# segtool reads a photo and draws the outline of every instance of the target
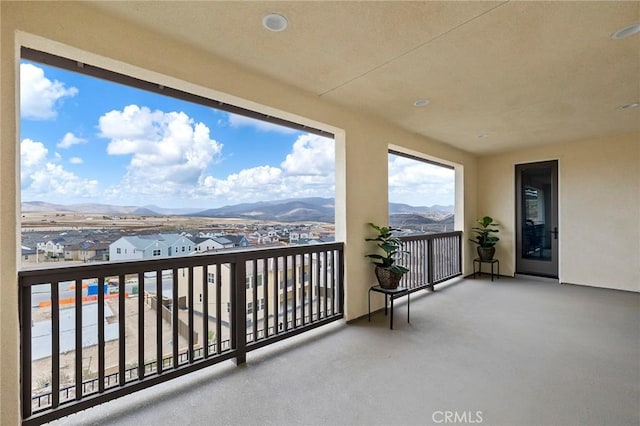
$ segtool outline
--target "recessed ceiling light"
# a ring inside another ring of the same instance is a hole
[[[430,102],[430,100],[426,99],[418,99],[412,104],[416,107],[422,107],[428,105]]]
[[[279,32],[284,30],[288,27],[288,22],[286,18],[279,14],[273,13],[264,16],[262,20],[263,25],[267,30],[275,32]]]
[[[638,22],[625,27],[615,32],[611,35],[611,38],[617,40],[623,39],[638,33],[640,32],[640,22]]]
[[[640,106],[640,102],[632,102],[620,106],[617,108],[622,109],[626,109],[635,108],[639,106]]]

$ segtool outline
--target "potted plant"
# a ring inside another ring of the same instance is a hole
[[[376,264],[375,272],[377,280],[382,288],[393,289],[397,288],[402,276],[410,270],[403,266],[396,264],[396,257],[402,253],[407,253],[401,250],[403,242],[398,238],[393,236],[393,231],[399,231],[400,229],[389,227],[381,227],[369,222],[369,225],[379,233],[376,238],[367,238],[366,241],[376,242],[378,246],[385,254],[374,253],[365,255],[373,260],[372,263]]]
[[[494,235],[500,231],[496,227],[500,225],[494,222],[493,223],[493,218],[489,216],[484,216],[483,218],[476,221],[479,225],[479,227],[473,227],[471,230],[477,234],[475,239],[468,239],[473,243],[478,244],[477,251],[479,256],[482,261],[491,261],[495,253],[495,245],[500,239]]]

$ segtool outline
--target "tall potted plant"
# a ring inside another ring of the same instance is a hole
[[[483,218],[476,221],[479,226],[471,229],[477,234],[475,239],[470,239],[468,240],[478,245],[477,249],[478,255],[482,261],[488,261],[492,260],[495,253],[495,244],[500,240],[495,234],[499,232],[499,230],[495,228],[500,225],[494,222],[493,223],[493,218],[489,216],[484,216]]]
[[[374,238],[367,238],[366,241],[376,242],[378,247],[382,250],[384,254],[376,253],[367,254],[366,257],[373,259],[372,263],[376,264],[375,272],[378,282],[382,288],[393,289],[397,288],[402,276],[410,270],[403,266],[396,264],[396,258],[401,254],[407,252],[401,250],[403,243],[399,238],[393,236],[393,231],[399,231],[400,229],[389,227],[381,227],[369,222],[369,224],[372,228],[377,231],[378,235]]]

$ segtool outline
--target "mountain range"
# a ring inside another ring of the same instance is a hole
[[[291,199],[245,203],[204,210],[200,208],[163,208],[151,205],[143,206],[122,206],[103,204],[81,204],[63,205],[38,201],[22,202],[22,212],[68,212],[98,214],[121,215],[130,214],[151,216],[156,215],[176,215],[219,218],[237,218],[255,220],[268,220],[284,222],[313,221],[334,223],[334,199],[330,198],[311,197],[305,198]],[[454,207],[437,205],[431,206],[412,206],[407,204],[389,203],[389,212],[392,217],[400,217],[404,216],[413,223],[431,223],[440,221],[441,219],[454,213]]]

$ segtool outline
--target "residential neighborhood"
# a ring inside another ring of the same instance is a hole
[[[160,257],[170,257],[209,254],[223,250],[254,246],[273,246],[311,244],[334,241],[333,226],[285,224],[238,224],[232,227],[212,224],[210,229],[166,232],[140,232],[118,229],[67,229],[56,231],[43,231],[31,230],[22,232],[22,246],[21,255],[23,267],[29,267],[48,262],[79,262],[83,263],[148,259]]]

